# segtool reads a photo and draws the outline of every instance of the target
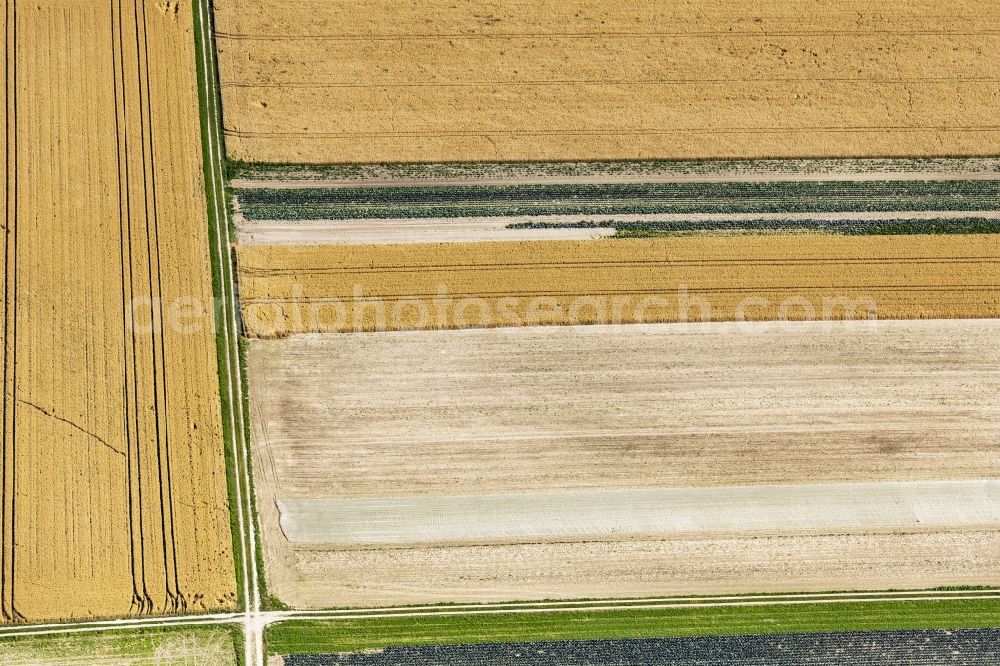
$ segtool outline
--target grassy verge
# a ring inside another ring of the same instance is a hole
[[[235,657],[235,666],[246,666],[245,643],[244,629],[242,625],[232,625],[228,628],[230,639],[232,644]]]
[[[224,154],[224,137],[222,132],[221,103],[217,86],[218,73],[213,62],[205,64],[201,44],[207,37],[198,18],[203,10],[202,3],[208,3],[209,21],[212,17],[211,0],[193,0],[194,31],[204,171],[213,293],[216,305],[216,340],[222,423],[230,510],[230,517],[238,594],[241,607],[245,608],[249,600],[243,598],[244,566],[238,515],[244,510],[237,501],[237,490],[236,455],[232,445],[238,435],[230,426],[231,422],[240,428],[245,442],[251,441],[248,420],[235,418],[235,406],[230,400],[232,379],[228,373],[227,356],[233,365],[239,365],[243,382],[239,395],[243,401],[243,415],[248,415],[244,344],[238,330],[231,333],[237,338],[237,358],[232,358],[227,320],[238,313],[237,304],[231,302],[229,308],[223,307],[223,292],[226,273],[214,248],[220,243],[226,250],[221,260],[229,261],[229,236],[232,232],[225,192],[225,182],[219,182],[214,168],[210,137],[214,139]],[[262,546],[258,540],[248,545],[257,552],[257,578],[263,610],[279,610],[286,608],[278,602],[272,602],[267,592],[263,568]],[[249,479],[246,519],[253,521],[259,535],[251,462],[248,456],[242,461]],[[227,219],[218,219],[217,210]]]
[[[392,618],[325,621],[290,621],[271,626],[266,633],[267,650],[272,654],[310,654],[357,651],[392,646],[560,640],[639,638],[877,630],[983,628],[1000,626],[1000,600],[947,600],[911,602],[858,602],[821,604],[709,607],[653,610],[594,611],[560,613],[520,613],[497,615]]]
[[[227,313],[221,311],[223,282],[222,267],[214,249],[220,240],[221,228],[214,203],[217,196],[212,185],[214,181],[209,136],[213,130],[208,103],[209,92],[208,83],[203,75],[206,69],[201,47],[204,36],[200,19],[202,9],[200,5],[210,0],[193,0],[195,51],[200,112],[199,116],[201,129],[205,195],[208,219],[209,251],[211,266],[212,288],[215,304],[217,368],[220,385],[221,413],[228,491],[233,554],[235,562],[235,573],[240,607],[245,607],[247,600],[243,598],[243,564],[238,517],[238,512],[242,510],[237,501],[237,489],[236,460],[230,443],[234,441],[236,435],[230,426],[232,409],[229,399],[229,379],[225,360],[228,353],[226,331],[223,320]]]

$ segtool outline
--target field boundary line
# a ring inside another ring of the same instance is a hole
[[[199,111],[203,121],[206,191],[210,196],[210,217],[214,220],[216,253],[219,269],[219,296],[222,302],[219,322],[225,342],[225,376],[219,379],[226,384],[236,494],[243,588],[243,605],[244,663],[248,666],[262,666],[265,662],[262,628],[259,618],[261,608],[259,566],[257,558],[258,545],[252,479],[250,475],[251,453],[247,434],[247,423],[244,411],[244,390],[239,339],[240,327],[231,253],[233,242],[228,208],[225,204],[225,186],[222,121],[219,97],[218,73],[213,35],[214,25],[211,0],[195,0],[194,11],[196,49],[202,62],[198,75],[204,96]]]
[[[405,618],[496,615],[559,613],[608,612],[624,610],[668,610],[728,607],[788,606],[818,604],[882,603],[901,602],[983,600],[1000,600],[1000,593],[991,595],[974,595],[940,598],[919,596],[858,599],[844,598],[821,600],[799,599],[756,601],[729,601],[688,604],[678,603],[629,605],[625,606],[615,603],[599,606],[548,608],[486,608],[474,610],[439,611],[370,614],[361,616],[334,612],[333,613],[309,615],[306,619],[315,620],[351,620]],[[275,615],[281,612],[263,614],[262,618],[267,624],[301,618],[302,616]]]

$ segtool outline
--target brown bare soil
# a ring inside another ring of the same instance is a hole
[[[288,542],[279,525],[278,499],[450,497],[498,493],[785,484],[990,479],[1000,471],[996,440],[1000,381],[996,377],[998,321],[911,321],[550,327],[306,336],[250,343],[249,365],[255,470],[270,589],[286,602],[310,607],[451,601],[749,591],[856,589],[996,582],[1000,535],[989,530],[911,531],[802,529],[794,535],[640,535],[488,545],[417,544],[362,548]]]
[[[1000,236],[890,236],[868,237],[776,236],[465,243],[362,246],[240,246],[238,252],[244,322],[249,336],[272,337],[301,332],[453,328],[534,324],[601,323],[856,318],[971,318],[1000,316],[1000,293],[996,280],[1000,266]]]
[[[233,608],[235,597],[214,338],[210,314],[192,315],[212,302],[190,3],[131,0],[110,3],[96,0],[15,0],[7,3],[5,249],[2,617],[6,620],[43,620]]]
[[[271,560],[271,588],[277,595],[301,608],[454,602],[633,597],[764,592],[815,592],[838,590],[922,589],[947,585],[1000,585],[1000,531],[941,533],[781,536],[729,539],[652,540],[628,542],[540,543],[498,546],[433,547],[352,551],[298,550],[289,552],[286,562]]]
[[[248,161],[308,163],[758,157],[996,155],[1000,144],[996,94],[1000,39],[988,5],[969,0],[868,2],[804,3],[793,0],[668,3],[659,1],[548,0],[401,3],[396,0],[262,0],[252,3],[218,0],[216,5],[227,145],[231,158]]]

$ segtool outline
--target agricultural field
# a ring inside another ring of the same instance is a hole
[[[3,347],[4,355],[1,618],[5,621],[41,621],[231,609],[237,605],[222,435],[195,63],[191,2],[16,0],[6,3],[6,101]]]
[[[1000,191],[1000,180],[975,180],[971,181],[738,182],[546,185],[478,185],[419,187],[237,189],[240,213],[249,220],[335,220],[358,219],[384,220],[415,218],[478,218],[487,217],[600,216],[671,215],[693,217],[701,215],[720,214],[740,215],[815,213],[897,213],[935,211],[991,211],[1000,218],[1000,212],[994,211]]]
[[[640,609],[581,611],[569,616],[552,612],[405,618],[369,618],[322,621],[301,620],[273,625],[266,634],[272,664],[311,666],[417,663],[436,655],[438,663],[463,664],[465,658],[480,657],[479,664],[508,664],[502,660],[520,647],[522,660],[532,658],[529,648],[557,647],[563,658],[558,663],[577,664],[572,659],[585,645],[608,652],[640,646],[656,652],[690,645],[693,654],[713,649],[752,649],[754,654],[764,654],[776,644],[785,645],[790,652],[810,650],[818,656],[830,648],[857,653],[861,663],[909,663],[903,656],[923,656],[922,664],[981,663],[974,660],[996,646],[996,630],[989,628],[998,615],[996,600],[952,600],[928,603],[894,601],[867,603],[719,606],[704,608]],[[899,660],[873,662],[863,646],[884,646],[891,651],[890,641],[902,651],[905,645],[916,655],[898,654]],[[592,660],[581,664],[608,663],[646,666],[647,662],[617,661],[597,662]],[[702,661],[696,663],[745,663],[740,661]],[[947,645],[957,654],[939,654]],[[841,658],[832,664],[850,663]],[[653,663],[676,663],[662,659]]]
[[[393,647],[378,651],[317,655],[290,655],[281,660],[282,666],[462,666],[531,666],[612,664],[618,666],[703,666],[707,664],[741,666],[843,666],[847,664],[961,664],[965,666],[992,666],[1000,645],[1000,632],[990,629],[980,630],[957,630],[874,632],[682,638],[525,642],[496,644]]]
[[[251,340],[248,362],[257,492],[269,589],[281,600],[300,608],[655,595],[904,588],[1000,583],[1000,489],[991,481],[1000,469],[995,339],[1000,323],[984,320],[878,321],[504,328],[294,336],[277,340]]]
[[[0,661],[6,666],[85,666],[93,664],[104,666],[237,666],[233,630],[229,628],[184,627],[167,629],[146,629],[142,631],[131,631],[52,635],[11,639],[0,639]]]
[[[453,186],[465,184],[494,185],[547,184],[551,185],[648,183],[862,181],[920,180],[924,181],[996,179],[1000,173],[1000,158],[929,158],[891,158],[680,160],[652,160],[565,162],[398,163],[376,164],[283,164],[228,161],[227,170],[232,188],[271,187],[299,188],[306,187],[352,187]]]
[[[920,235],[863,237],[783,235],[727,237],[377,245],[242,245],[237,248],[244,326],[248,336],[267,338],[297,333],[563,324],[820,319],[982,318],[1000,315],[1000,294],[996,281],[1000,260],[1000,235]]]
[[[474,176],[460,185],[410,185],[375,183],[365,188],[341,185],[322,187],[320,182],[285,181],[248,181],[232,195],[241,244],[388,244],[506,240],[580,240],[607,237],[648,237],[669,235],[822,234],[851,235],[972,234],[1000,233],[1000,211],[994,210],[1000,190],[999,180],[984,177],[968,180],[918,178],[881,180],[770,180],[758,173],[759,180],[722,181],[703,174],[704,180],[666,180],[672,172],[665,170],[648,175],[654,182],[534,184],[484,184]]]
[[[226,189],[246,356],[254,481],[269,604],[295,608],[267,630],[267,653],[273,664],[721,663],[844,663],[844,653],[876,654],[893,663],[990,663],[997,643],[995,600],[986,596],[920,602],[875,594],[996,594],[976,586],[1000,586],[1000,466],[995,337],[1000,327],[1000,136],[995,89],[1000,37],[978,4],[963,0],[933,3],[664,2],[391,2],[387,0],[215,0]],[[682,606],[712,594],[705,608],[621,609],[655,594]],[[741,602],[739,595],[799,595]],[[533,613],[514,612],[517,600],[536,604]],[[549,610],[561,602],[573,618]]]
[[[761,3],[708,0],[682,4],[645,0],[615,4],[596,0],[457,3],[437,0],[402,5],[392,0],[263,0],[250,4],[236,0],[215,1],[226,141],[230,158],[248,162],[348,163],[769,157],[996,156],[1000,142],[995,95],[1000,37],[983,4],[966,0],[931,3],[891,0],[874,7],[865,0],[821,4],[779,0]]]

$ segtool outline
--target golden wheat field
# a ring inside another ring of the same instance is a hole
[[[544,241],[364,246],[242,246],[237,249],[245,327],[251,337],[279,337],[290,333],[566,324],[749,320],[963,318],[1000,316],[997,276],[1000,269],[1000,241],[995,235],[843,237],[799,236]]]
[[[231,157],[249,162],[360,162],[759,157],[994,155],[1000,144],[996,71],[1000,68],[1000,36],[995,23],[996,3],[966,0],[802,1],[696,0],[692,2],[573,0],[496,0],[399,2],[395,0],[216,0],[227,145]]]
[[[6,2],[6,96],[4,281],[2,611],[4,620],[44,620],[235,607],[235,586],[222,441],[215,341],[210,315],[190,316],[212,300],[190,3],[131,0],[14,0]]]

